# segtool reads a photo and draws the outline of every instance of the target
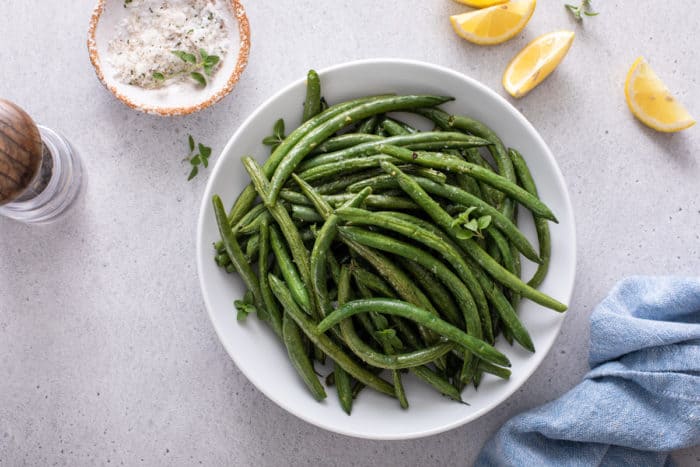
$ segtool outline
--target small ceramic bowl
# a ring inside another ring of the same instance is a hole
[[[228,10],[231,16],[228,20],[232,32],[237,27],[240,34],[231,33],[228,55],[223,59],[221,67],[214,75],[210,82],[205,88],[187,87],[175,85],[157,89],[146,89],[122,83],[116,79],[114,69],[107,58],[109,41],[113,39],[116,26],[127,14],[122,0],[99,0],[91,18],[88,37],[88,48],[91,61],[98,77],[105,87],[127,106],[140,111],[165,116],[184,115],[199,111],[219,101],[231,91],[247,65],[250,46],[250,35],[249,24],[244,8],[238,0],[218,0],[230,3]]]

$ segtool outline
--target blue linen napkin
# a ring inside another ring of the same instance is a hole
[[[590,318],[591,329],[589,362],[591,370],[580,384],[556,400],[512,418],[485,445],[476,462],[476,466],[652,466],[673,465],[667,452],[700,444],[700,278],[658,277],[632,277],[619,282],[606,299],[596,307]]]

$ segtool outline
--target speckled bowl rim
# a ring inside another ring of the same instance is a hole
[[[204,109],[214,104],[230,93],[247,66],[250,49],[250,25],[244,7],[238,0],[229,0],[233,14],[239,25],[240,47],[237,63],[225,86],[214,94],[207,100],[195,105],[187,107],[155,107],[142,105],[129,99],[118,90],[116,86],[109,84],[105,78],[102,70],[95,37],[98,24],[107,0],[99,0],[90,19],[87,44],[91,62],[100,81],[111,93],[130,108],[147,113],[165,116],[187,115]]]

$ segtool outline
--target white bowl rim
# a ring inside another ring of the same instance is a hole
[[[205,285],[202,272],[204,267],[203,263],[205,255],[203,238],[204,234],[205,212],[210,207],[213,185],[222,166],[223,157],[229,153],[234,143],[246,128],[248,122],[254,119],[280,97],[306,81],[306,76],[294,81],[271,96],[245,119],[231,137],[220,154],[206,185],[198,217],[196,244],[197,266],[200,286],[209,318],[221,343],[237,367],[258,390],[280,407],[306,422],[332,432],[352,437],[373,440],[406,440],[426,437],[446,432],[476,420],[503,403],[525,384],[539,367],[549,353],[559,335],[565,318],[557,321],[556,330],[556,337],[547,348],[541,348],[530,357],[536,361],[520,384],[509,388],[501,400],[490,402],[477,414],[437,427],[407,434],[393,435],[382,435],[364,434],[346,430],[308,417],[301,411],[280,401],[266,388],[253,383],[254,379],[239,366],[234,353],[216,325],[208,294],[204,293]],[[549,160],[557,176],[557,182],[562,184],[564,197],[563,202],[571,218],[574,234],[571,240],[572,261],[567,272],[572,276],[572,283],[567,297],[562,297],[565,303],[570,303],[574,285],[577,254],[574,213],[567,185],[560,168],[549,147],[535,128],[512,104],[489,87],[473,78],[446,67],[418,60],[395,58],[372,58],[344,62],[319,70],[319,75],[365,65],[409,65],[427,68],[450,75],[465,81],[490,97],[497,100],[507,108],[545,150],[543,155]]]

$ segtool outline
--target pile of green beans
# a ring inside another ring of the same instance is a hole
[[[252,311],[269,325],[286,346],[291,363],[314,398],[324,400],[328,386],[334,385],[342,408],[349,414],[355,398],[366,386],[397,399],[402,408],[409,407],[401,377],[408,371],[445,396],[461,402],[461,395],[466,385],[478,386],[485,372],[507,380],[511,373],[509,359],[493,346],[499,335],[533,353],[534,345],[516,310],[523,297],[561,313],[567,306],[536,289],[546,277],[550,259],[549,222],[558,222],[552,212],[538,197],[536,186],[523,157],[514,149],[506,148],[500,138],[482,123],[468,117],[451,115],[436,107],[452,99],[433,95],[387,95],[364,97],[327,107],[322,96],[319,76],[312,70],[308,75],[302,124],[286,137],[261,167],[251,156],[242,159],[251,181],[228,211],[217,194],[212,201],[221,239],[214,245],[216,263],[228,272],[238,272],[248,291],[236,304],[241,319]],[[517,207],[527,209],[534,218],[539,247],[534,247],[517,226]],[[394,111],[417,114],[433,123],[435,130],[422,132],[395,118]],[[521,277],[521,260],[537,262],[537,271],[528,282]],[[316,362],[333,367],[322,384],[316,371]],[[476,229],[468,224],[470,215],[484,222]]]

